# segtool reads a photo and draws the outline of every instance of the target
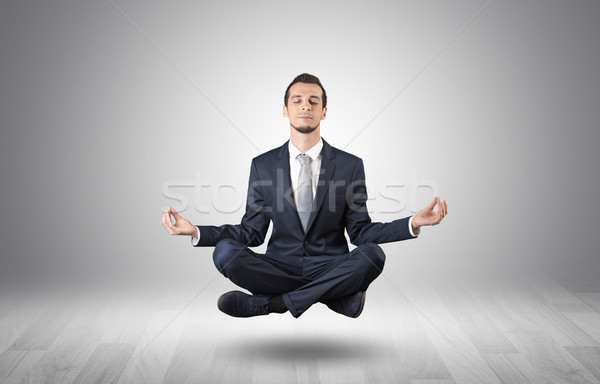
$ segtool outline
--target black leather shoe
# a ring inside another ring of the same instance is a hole
[[[220,296],[218,300],[218,309],[228,315],[235,317],[250,317],[264,315],[268,315],[269,313],[268,305],[270,296],[262,295],[249,295],[240,291],[230,291]]]
[[[349,317],[355,318],[359,317],[363,310],[365,302],[366,296],[366,291],[360,291],[360,292],[340,298],[328,300],[323,302],[332,310]]]

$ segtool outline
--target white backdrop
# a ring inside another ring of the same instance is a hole
[[[329,95],[328,117],[322,124],[322,136],[332,145],[364,158],[373,220],[388,221],[408,215],[430,202],[433,187],[448,201],[450,214],[440,227],[424,229],[420,239],[387,245],[386,275],[419,268],[472,272],[480,268],[563,268],[570,265],[598,265],[600,210],[597,206],[599,146],[600,56],[599,28],[600,5],[589,2],[501,2],[497,1],[355,2],[196,1],[156,2],[125,0],[94,2],[58,0],[42,2],[20,2],[3,6],[0,22],[1,165],[3,210],[1,270],[4,277],[74,281],[136,279],[205,279],[215,274],[210,248],[192,249],[188,239],[169,237],[160,224],[162,207],[180,204],[162,192],[163,188],[186,198],[189,204],[181,214],[198,224],[239,223],[251,158],[286,141],[290,132],[281,112],[285,87],[298,74],[306,71],[320,77]]]

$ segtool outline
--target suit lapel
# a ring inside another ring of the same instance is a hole
[[[335,163],[333,162],[334,154],[330,145],[323,139],[323,144],[321,166],[317,188],[316,196],[313,202],[312,210],[307,227],[307,233],[311,227],[324,201],[327,194],[329,185],[333,175],[335,167]],[[288,171],[288,177],[289,175],[289,169]]]
[[[279,158],[276,169],[277,174],[276,177],[276,200],[276,208],[277,212],[295,212],[295,216],[299,226],[302,228],[295,203],[293,192],[291,185],[289,159],[288,141],[281,148],[278,154],[278,158]]]

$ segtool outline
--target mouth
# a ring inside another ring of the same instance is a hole
[[[307,120],[311,120],[312,118],[312,116],[299,116],[299,119]]]

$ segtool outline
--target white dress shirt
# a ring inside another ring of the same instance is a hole
[[[322,157],[323,140],[321,138],[314,146],[304,153],[311,158],[312,193],[313,201],[316,195],[317,185],[319,177],[321,165]],[[288,145],[291,186],[294,194],[294,198],[297,206],[298,204],[296,192],[301,165],[299,160],[297,158],[302,152],[289,140]],[[412,222],[413,216],[411,216],[408,224],[410,233],[413,237],[417,237],[420,231],[415,234],[412,228]],[[192,236],[192,242],[194,245],[198,244],[200,235],[199,229],[196,227],[197,236]]]
[[[313,201],[316,195],[317,185],[320,171],[322,156],[321,152],[323,147],[323,141],[321,137],[318,143],[304,153],[311,158],[311,173],[312,195]],[[290,140],[288,144],[289,156],[290,172],[291,186],[294,193],[295,201],[298,207],[298,203],[296,193],[301,165],[298,156],[302,154],[302,153]]]

